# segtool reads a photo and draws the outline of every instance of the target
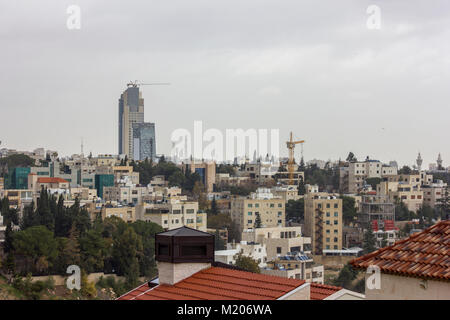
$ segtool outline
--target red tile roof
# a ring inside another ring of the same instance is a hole
[[[68,183],[68,181],[64,179],[57,177],[40,177],[42,178],[38,178],[37,183]]]
[[[331,295],[341,290],[343,288],[342,287],[313,283],[311,283],[310,288],[310,299],[313,300],[322,300]]]
[[[408,238],[397,242],[393,245],[378,250],[374,252],[355,259],[350,262],[355,268],[367,268],[372,265],[378,266],[382,272],[396,274],[406,276],[414,276],[424,278],[446,280],[450,280],[450,220],[442,221],[431,227],[421,232],[414,234]]]
[[[162,284],[150,289],[147,283],[139,287],[120,297],[118,300],[207,300],[275,300],[305,283],[305,280],[290,279],[248,272],[217,267],[210,267],[199,272],[173,285]]]

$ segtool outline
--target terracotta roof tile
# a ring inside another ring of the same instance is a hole
[[[313,300],[322,300],[331,295],[337,292],[342,289],[342,287],[313,283],[311,283],[310,288],[310,299]]]
[[[68,181],[64,179],[57,177],[42,177],[37,179],[37,183],[68,183]]]
[[[408,238],[400,241],[391,246],[380,249],[374,252],[355,259],[350,262],[354,267],[367,269],[370,265],[375,265],[379,267],[382,272],[402,275],[445,280],[450,280],[450,220],[442,221],[431,227],[419,233],[414,234]]]
[[[173,285],[161,284],[153,288],[149,288],[147,283],[118,298],[121,300],[154,300],[158,299],[171,300],[186,300],[190,299],[201,300],[274,300],[304,284],[305,280],[290,279],[218,267],[210,267],[199,272]]]

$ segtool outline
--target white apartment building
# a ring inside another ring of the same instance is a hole
[[[299,225],[295,227],[277,227],[265,228],[247,229],[242,232],[242,240],[248,243],[259,243],[265,245],[267,254],[267,261],[271,261],[280,255],[297,252],[311,253],[311,238],[302,236],[302,229]]]
[[[267,263],[267,255],[266,248],[265,244],[242,241],[239,243],[227,243],[227,250],[219,250],[215,251],[215,261],[216,261],[231,265],[236,265],[236,260],[239,254],[251,258],[257,262],[259,267],[262,268],[266,267]]]
[[[341,188],[344,193],[357,193],[360,189],[364,187],[366,179],[371,178],[387,178],[388,181],[390,181],[397,176],[397,167],[393,166],[386,165],[377,160],[366,160],[362,162],[350,162],[348,167],[340,167],[340,178]]]
[[[158,224],[167,230],[169,230],[185,226],[202,231],[206,232],[207,226],[207,214],[204,212],[199,212],[198,207],[198,202],[183,201],[177,200],[167,200],[166,202],[160,203],[146,203],[136,206],[136,214],[137,220],[150,221]]]

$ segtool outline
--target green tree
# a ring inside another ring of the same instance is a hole
[[[333,284],[336,286],[340,286],[351,290],[352,288],[352,282],[355,278],[356,280],[357,273],[358,272],[354,270],[350,264],[346,264],[340,271],[337,278],[335,279]]]
[[[155,223],[144,221],[136,221],[131,224],[131,226],[136,233],[141,239],[142,243],[142,252],[144,253],[138,256],[139,266],[141,276],[151,277],[155,275],[157,271],[156,268],[156,263],[154,258],[155,252],[155,234],[163,231],[163,228],[159,225]]]
[[[214,196],[211,202],[211,206],[210,213],[214,215],[217,215],[218,213],[217,203],[215,199],[215,198]]]
[[[372,178],[368,178],[364,181],[368,184],[371,185],[372,189],[372,190],[376,190],[377,185],[382,181],[382,179],[378,177],[374,177]]]
[[[259,212],[257,212],[256,215],[254,226],[256,228],[261,228],[262,226],[261,218]]]
[[[103,238],[100,230],[93,229],[86,232],[79,240],[81,259],[81,267],[89,273],[103,271],[104,265],[104,261],[107,256],[111,243],[107,241],[107,239]]]
[[[225,248],[225,244],[224,240],[220,237],[219,230],[216,230],[215,235],[215,250],[224,250]]]
[[[306,191],[305,185],[303,179],[300,179],[300,181],[298,187],[298,195],[303,195],[307,192]]]
[[[231,221],[232,223],[230,216],[227,214],[223,214],[219,213],[216,215],[212,215],[208,216],[207,223],[208,228],[217,229],[225,228],[229,228],[231,225]]]
[[[367,254],[372,252],[376,250],[376,239],[372,229],[370,225],[369,228],[365,231],[363,241],[363,254]]]
[[[357,158],[355,156],[353,152],[349,152],[349,153],[346,159],[347,162],[357,162]]]
[[[396,220],[401,221],[409,221],[416,216],[415,213],[410,211],[402,200],[398,199],[396,199],[395,204],[395,216]]]
[[[260,273],[260,269],[257,262],[253,259],[249,257],[239,254],[236,259],[236,261],[235,265],[240,268],[247,271],[255,273]]]
[[[68,266],[71,265],[80,265],[81,259],[78,234],[73,226],[69,233],[69,238],[60,237],[56,238],[58,247],[58,258],[55,262],[54,269],[58,274],[65,274]]]
[[[449,219],[450,211],[450,204],[449,187],[446,187],[444,192],[441,198],[436,201],[437,203],[437,207],[440,213],[441,218],[444,219]]]
[[[398,174],[403,174],[407,175],[412,173],[412,169],[409,166],[405,165],[400,169],[398,170]]]
[[[13,244],[15,253],[23,256],[30,263],[26,266],[31,268],[29,271],[35,270],[39,272],[45,272],[51,267],[53,262],[58,255],[57,242],[53,235],[53,233],[44,226],[34,226],[27,229],[16,232],[13,237]]]
[[[136,286],[140,272],[139,267],[139,256],[142,254],[143,248],[141,239],[131,227],[129,227],[120,235],[114,240],[113,255],[114,266],[118,275],[124,275],[126,279],[126,284],[131,287]]]
[[[301,198],[297,200],[289,200],[286,205],[286,219],[291,220],[291,219],[299,222],[304,220],[304,200],[305,199]]]
[[[350,222],[353,222],[357,214],[356,208],[355,205],[355,198],[347,196],[341,195],[340,197],[342,200],[342,207],[344,224],[349,226]]]

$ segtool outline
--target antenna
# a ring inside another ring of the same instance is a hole
[[[81,155],[83,155],[83,137],[81,137]]]

